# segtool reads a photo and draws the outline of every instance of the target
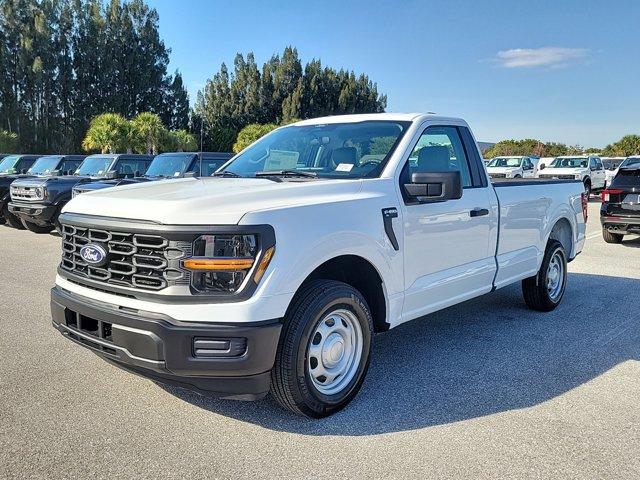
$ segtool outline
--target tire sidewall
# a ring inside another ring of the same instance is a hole
[[[540,280],[539,280],[545,296],[545,300],[551,305],[556,306],[561,303],[563,297],[566,289],[568,272],[567,271],[567,262],[566,253],[561,243],[555,240],[549,244],[549,246],[540,271],[541,275]],[[552,300],[546,287],[546,283],[549,264],[551,260],[556,253],[560,253],[562,260],[563,268],[562,289],[556,300]]]
[[[348,403],[358,392],[368,368],[370,360],[372,334],[371,325],[371,315],[367,306],[361,298],[354,292],[347,294],[349,288],[345,286],[340,292],[332,292],[331,296],[318,299],[312,306],[313,313],[305,324],[298,338],[295,362],[295,373],[297,390],[306,404],[310,405],[313,410],[319,412],[336,411]],[[341,392],[333,395],[326,395],[318,391],[315,387],[307,369],[308,350],[311,336],[319,322],[329,313],[339,309],[345,309],[351,311],[356,317],[362,330],[363,340],[363,349],[359,366],[354,377]]]

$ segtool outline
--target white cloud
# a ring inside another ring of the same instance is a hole
[[[588,53],[588,49],[576,48],[546,47],[534,49],[522,49],[522,48],[499,51],[494,59],[504,68],[522,68],[543,67],[560,68],[585,58]]]

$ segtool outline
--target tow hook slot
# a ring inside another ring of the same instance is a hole
[[[393,229],[393,219],[398,217],[398,211],[396,207],[391,207],[389,208],[382,209],[382,214],[384,227],[386,234],[390,241],[395,251],[399,251],[399,245],[395,233]]]

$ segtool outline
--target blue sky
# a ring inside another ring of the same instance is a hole
[[[573,0],[524,2],[516,1],[333,1],[261,1],[149,0],[160,14],[160,34],[172,51],[170,68],[181,70],[193,103],[196,93],[224,62],[231,66],[236,53],[254,52],[259,65],[288,45],[296,46],[303,62],[315,58],[335,68],[343,67],[368,74],[388,96],[388,111],[407,112],[428,111],[464,117],[471,125],[480,141],[530,137],[586,146],[603,146],[628,133],[640,133],[640,1],[607,1]]]

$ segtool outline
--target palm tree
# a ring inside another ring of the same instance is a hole
[[[131,120],[131,123],[135,139],[135,149],[141,153],[146,153],[157,154],[160,149],[161,143],[165,135],[166,130],[160,117],[156,114],[148,112],[144,112],[139,114]]]
[[[128,145],[128,121],[118,114],[114,113],[104,113],[93,118],[81,146],[87,151],[98,150],[102,153],[113,153],[126,150]]]
[[[165,149],[169,150],[182,151],[194,151],[198,149],[197,143],[194,136],[185,130],[181,129],[182,130],[174,130],[168,132],[169,140],[169,145],[165,145]]]

